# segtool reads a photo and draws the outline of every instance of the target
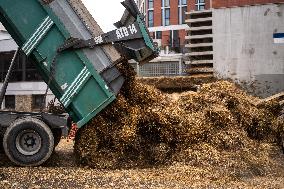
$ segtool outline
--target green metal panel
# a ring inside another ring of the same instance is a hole
[[[139,25],[141,33],[142,33],[145,43],[151,50],[156,51],[156,50],[151,39],[147,29],[144,22],[143,21],[139,15],[137,17],[137,21]]]
[[[64,26],[48,7],[42,4],[37,0],[0,0],[0,20],[18,44],[26,54],[31,56],[36,63],[37,68],[42,74],[45,81],[47,82],[50,74],[51,63],[55,56],[57,48],[65,42],[70,36]],[[56,70],[54,79],[51,83],[50,88],[56,96],[65,106],[68,112],[72,117],[74,121],[78,122],[78,126],[81,127],[110,103],[115,99],[114,95],[108,88],[106,83],[96,71],[92,64],[80,50],[75,51],[69,51],[60,53],[56,59],[55,70]]]

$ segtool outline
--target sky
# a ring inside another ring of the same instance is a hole
[[[94,18],[98,23],[100,25],[104,32],[107,32],[112,30],[116,28],[112,25],[116,22],[119,21],[125,9],[120,3],[124,0],[82,0],[82,1],[85,5]]]

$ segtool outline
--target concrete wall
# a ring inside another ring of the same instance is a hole
[[[241,7],[234,8],[218,9],[213,9],[213,23],[214,69],[218,77],[225,78],[229,78],[237,81],[245,86],[247,86],[250,92],[263,97],[271,95],[279,92],[284,91],[284,44],[275,44],[273,38],[273,33],[284,33],[284,4],[271,4],[269,5],[265,5]]]
[[[0,52],[9,52],[17,49],[18,47],[14,40],[11,37],[3,28],[1,29],[2,26],[0,22]]]
[[[284,1],[282,0],[213,0],[212,3],[212,8],[216,8],[229,7],[246,6],[247,5],[256,5],[272,3],[283,3]]]

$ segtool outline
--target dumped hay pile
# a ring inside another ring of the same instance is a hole
[[[176,101],[152,87],[140,83],[135,80],[135,75],[132,69],[126,64],[120,65],[120,70],[125,76],[127,80],[116,101],[96,117],[86,126],[79,130],[76,137],[74,151],[80,163],[93,167],[100,168],[109,168],[142,166],[173,161],[183,161],[189,158],[192,153],[192,146],[199,145],[199,151],[202,151],[201,147],[205,146],[213,151],[233,151],[254,148],[258,140],[269,142],[278,142],[278,139],[283,131],[283,122],[277,118],[281,109],[278,103],[270,102],[257,107],[258,98],[249,96],[233,84],[225,81],[221,81],[204,85],[198,93],[185,93]]]
[[[140,83],[153,86],[158,89],[164,91],[177,91],[196,90],[201,85],[206,83],[210,83],[215,81],[217,80],[215,77],[206,75],[200,75],[196,76],[185,76],[165,77],[140,77],[136,80]]]

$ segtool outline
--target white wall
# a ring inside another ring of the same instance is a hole
[[[12,82],[8,84],[6,95],[29,95],[33,94],[37,95],[38,94],[44,94],[46,90],[46,86],[48,86],[43,82]],[[52,94],[50,90],[48,93],[48,94]],[[2,87],[2,83],[0,83],[0,87]]]
[[[240,7],[235,8],[217,9],[213,9],[213,23],[214,67],[217,76],[224,78],[230,78],[236,80],[242,84],[249,86],[249,90],[254,93],[261,96],[268,96],[284,90],[284,44],[275,44],[273,38],[273,33],[284,33],[284,4],[281,5],[272,4],[266,5]]]
[[[9,52],[17,49],[18,47],[14,40],[13,40],[9,34],[9,33],[4,30],[1,30],[1,24],[0,26],[0,52]]]
[[[6,95],[41,95],[45,94],[46,89],[47,85],[43,82],[17,82],[13,83],[9,83],[7,89],[5,96]],[[53,93],[49,90],[46,99],[46,106],[52,99],[53,101],[54,97]],[[0,85],[0,89],[1,89],[3,84],[1,82]],[[4,108],[3,106],[4,102],[2,105],[2,108]]]

